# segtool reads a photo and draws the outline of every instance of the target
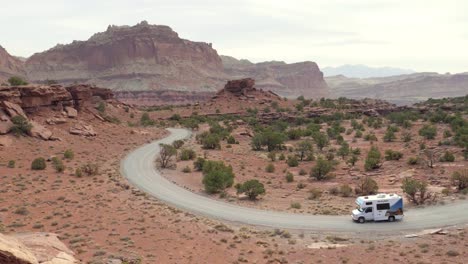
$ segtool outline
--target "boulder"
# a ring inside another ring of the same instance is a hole
[[[17,239],[13,237],[7,236],[0,234],[0,263],[24,264],[37,264],[39,263],[37,259],[31,251],[22,243]]]
[[[50,118],[46,120],[46,123],[50,125],[61,124],[63,124],[67,122],[67,119],[63,118],[57,118],[53,117],[55,118]]]
[[[30,132],[30,136],[46,140],[48,140],[51,138],[52,134],[52,132],[43,126],[38,123],[34,121],[29,122],[31,123],[32,127]]]
[[[70,134],[84,136],[90,137],[92,136],[96,136],[97,134],[91,125],[87,125],[81,122],[78,122],[80,123],[76,123],[73,127],[70,128]]]
[[[75,108],[71,107],[67,107],[69,106],[65,107],[65,111],[67,115],[67,117],[72,118],[76,118],[78,116],[78,112]]]
[[[6,119],[0,118],[0,135],[3,135],[9,133],[14,124],[7,118]]]
[[[20,115],[27,118],[27,117],[20,105],[7,101],[2,101],[0,105],[1,106],[2,106],[5,112],[11,117],[13,117],[17,115]]]
[[[44,264],[72,264],[79,263],[74,257],[74,253],[63,244],[58,238],[56,234],[46,233],[28,233],[24,234],[18,234],[14,236],[21,241],[37,259],[39,263]]]

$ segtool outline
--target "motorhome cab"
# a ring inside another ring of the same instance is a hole
[[[361,223],[368,221],[378,221],[387,220],[391,222],[402,219],[403,217],[403,202],[402,197],[396,194],[377,194],[379,195],[362,196],[358,197],[355,201],[358,207],[358,208],[352,211],[352,219]]]

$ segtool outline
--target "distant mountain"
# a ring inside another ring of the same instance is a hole
[[[288,64],[282,61],[272,61],[257,63],[253,63],[244,59],[239,60],[229,56],[221,56],[225,73],[233,79],[250,78],[255,79],[256,87],[265,90],[269,90],[285,97],[296,98],[301,95],[310,98],[315,98],[328,97],[329,94],[327,85],[323,78],[323,74],[315,62],[308,61]]]
[[[383,99],[398,104],[409,104],[426,100],[429,98],[437,98],[463,96],[468,94],[468,74],[464,73],[458,74],[441,74],[428,72],[426,73],[417,73],[387,77],[375,78],[348,78],[342,75],[327,77],[325,79],[330,89],[330,93],[332,97],[345,97],[359,99],[366,98]]]
[[[383,77],[387,77],[391,76],[409,74],[414,73],[414,70],[396,68],[390,67],[371,67],[364,65],[343,65],[336,67],[328,67],[322,68],[322,72],[323,72],[325,76],[330,76],[343,75],[347,77],[354,78],[364,78]]]
[[[24,63],[20,60],[12,56],[1,46],[0,47],[0,81],[3,81],[14,75],[19,76],[25,76],[24,65]]]

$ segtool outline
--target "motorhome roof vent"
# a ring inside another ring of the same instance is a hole
[[[365,195],[364,199],[368,199],[370,197],[366,196]]]
[[[376,197],[379,198],[385,198],[386,195],[384,194],[380,194]]]

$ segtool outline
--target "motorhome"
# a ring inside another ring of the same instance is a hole
[[[380,221],[387,220],[390,222],[397,220],[401,220],[403,217],[403,201],[402,197],[396,194],[376,194],[378,195],[361,196],[356,199],[356,203],[359,208],[352,210],[352,219],[360,223],[364,223],[367,221]]]

